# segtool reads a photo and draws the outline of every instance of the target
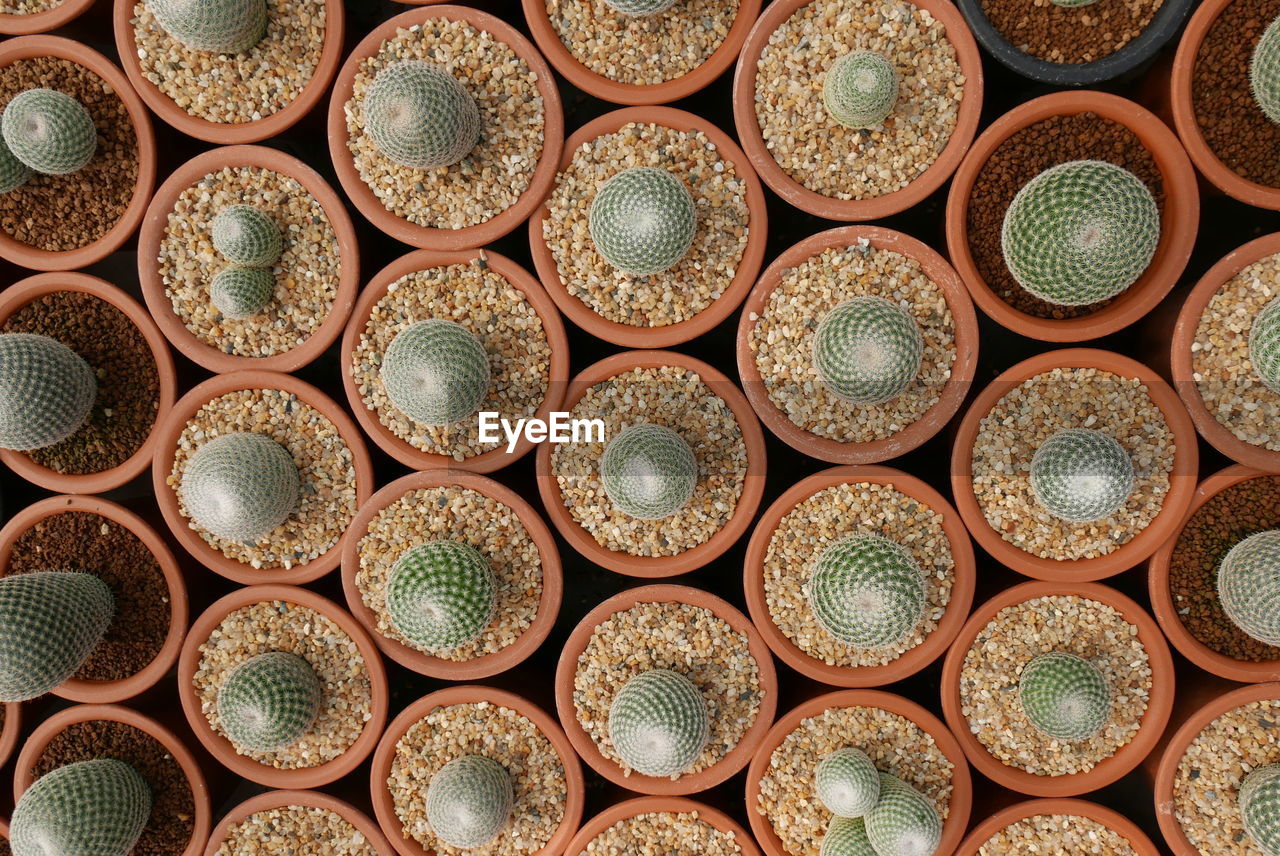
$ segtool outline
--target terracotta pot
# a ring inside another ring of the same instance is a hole
[[[1156,307],[1175,285],[1190,256],[1199,223],[1199,193],[1194,169],[1177,138],[1157,116],[1134,102],[1105,92],[1063,90],[1021,104],[995,121],[981,134],[957,170],[946,204],[947,253],[978,307],[1006,329],[1043,341],[1074,342],[1102,337],[1130,325]],[[970,197],[977,177],[994,151],[1016,132],[1049,118],[1088,112],[1121,124],[1134,133],[1151,154],[1161,174],[1165,197],[1160,240],[1151,262],[1140,278],[1106,306],[1081,317],[1059,320],[1042,318],[1017,310],[998,296],[983,279],[971,254],[967,225]]]
[[[563,579],[558,550],[550,530],[529,504],[515,493],[492,479],[476,474],[441,469],[404,476],[381,489],[363,505],[349,528],[349,535],[344,540],[342,556],[342,583],[348,607],[384,653],[402,666],[428,676],[452,681],[475,680],[507,671],[527,659],[545,640],[558,616],[563,588]],[[530,626],[514,642],[497,652],[460,662],[432,656],[379,633],[376,614],[366,605],[355,580],[359,567],[359,545],[374,517],[407,494],[418,490],[451,485],[479,492],[498,501],[513,511],[536,546],[542,563],[542,591],[536,616]]]
[[[526,856],[559,856],[565,844],[578,828],[585,800],[585,786],[580,763],[559,725],[539,707],[511,692],[483,686],[452,686],[431,693],[412,703],[389,724],[373,755],[371,775],[371,795],[375,814],[382,829],[401,856],[435,856],[433,852],[403,834],[403,825],[396,814],[392,797],[387,785],[397,744],[409,729],[434,709],[459,704],[487,703],[507,708],[530,720],[555,749],[563,768],[566,785],[563,819],[546,846]]]
[[[140,517],[114,502],[91,496],[56,496],[39,501],[21,510],[0,529],[0,577],[7,575],[14,543],[43,520],[64,512],[86,512],[98,515],[119,525],[137,537],[154,557],[164,578],[169,606],[169,628],[161,649],[150,663],[129,677],[111,682],[71,678],[52,691],[54,695],[77,702],[108,703],[127,700],[154,686],[173,666],[186,633],[188,618],[187,590],[181,569],[174,555],[160,535]]]
[[[792,856],[774,830],[772,824],[757,811],[760,795],[760,782],[768,768],[771,756],[789,734],[805,719],[820,715],[830,709],[856,707],[876,708],[907,718],[933,738],[939,749],[954,767],[949,814],[942,828],[942,837],[935,854],[951,854],[963,836],[969,820],[973,795],[971,774],[960,746],[945,725],[926,709],[902,697],[878,690],[852,689],[828,693],[802,703],[781,717],[769,731],[751,759],[746,782],[746,806],[751,829],[767,856]]]
[[[122,706],[90,704],[70,707],[53,714],[38,725],[22,747],[15,764],[13,791],[15,803],[33,782],[32,769],[52,740],[67,728],[78,723],[100,721],[119,722],[137,729],[159,742],[181,767],[192,795],[194,807],[193,832],[189,843],[177,856],[198,856],[203,853],[211,827],[211,801],[206,782],[197,758],[181,738],[155,720]]]
[[[1098,804],[1077,799],[1037,799],[1019,803],[1001,810],[976,826],[955,851],[955,856],[977,856],[981,847],[994,835],[1006,827],[1025,819],[1042,815],[1063,815],[1088,818],[1116,832],[1126,839],[1137,856],[1159,856],[1161,851],[1134,822],[1117,812]]]
[[[156,146],[149,114],[143,102],[120,69],[103,55],[78,42],[58,36],[37,35],[9,39],[0,44],[0,68],[21,60],[50,57],[68,60],[89,70],[106,82],[120,99],[133,123],[137,140],[137,180],[129,204],[119,220],[102,236],[86,246],[66,251],[45,251],[21,242],[0,231],[0,257],[30,269],[49,271],[64,271],[82,268],[102,259],[119,249],[134,233],[150,200],[156,177]],[[63,7],[87,5],[79,0],[67,0]]]
[[[555,305],[537,280],[522,267],[505,256],[486,249],[451,251],[413,251],[395,260],[381,270],[363,289],[343,333],[341,344],[342,380],[350,408],[360,425],[381,449],[403,464],[417,470],[443,468],[488,473],[513,463],[533,448],[533,443],[522,435],[512,453],[506,452],[506,444],[458,462],[450,455],[430,453],[414,447],[387,428],[365,402],[352,371],[353,355],[375,304],[387,295],[389,286],[404,276],[430,268],[469,263],[478,257],[524,295],[540,319],[551,351],[547,396],[533,416],[546,420],[550,413],[559,409],[569,380],[569,348],[565,328]]]
[[[777,675],[767,646],[747,617],[719,597],[688,586],[659,584],[638,587],[620,592],[593,609],[575,626],[561,652],[555,676],[556,706],[560,722],[575,750],[596,773],[618,786],[636,792],[661,796],[678,796],[700,792],[720,784],[746,766],[773,723],[777,705],[778,688]],[[613,615],[644,603],[678,603],[706,609],[747,638],[750,654],[757,664],[762,699],[755,720],[736,746],[715,764],[698,772],[683,774],[677,779],[648,776],[634,771],[627,775],[616,761],[606,758],[577,719],[573,697],[575,673],[578,660],[598,626]]]
[[[329,147],[334,167],[346,196],[371,223],[391,237],[415,247],[442,251],[467,249],[489,244],[517,228],[542,201],[552,186],[563,145],[564,123],[560,98],[552,72],[535,48],[511,25],[490,14],[464,6],[444,5],[412,9],[383,22],[358,43],[339,71],[329,103],[328,120]],[[465,22],[492,35],[525,61],[537,79],[538,90],[543,100],[545,122],[542,153],[529,185],[513,205],[487,221],[460,230],[420,226],[389,211],[359,175],[349,148],[344,105],[353,97],[355,75],[362,61],[377,54],[385,41],[395,36],[398,30],[418,26],[435,19]]]
[[[668,107],[641,106],[615,110],[589,122],[570,136],[558,168],[562,171],[568,169],[577,150],[601,136],[613,133],[630,123],[653,124],[685,132],[702,132],[715,146],[718,154],[733,165],[745,183],[749,220],[747,244],[733,279],[717,300],[692,318],[673,324],[657,327],[627,325],[607,319],[569,292],[559,274],[556,262],[543,237],[543,224],[550,213],[545,201],[535,211],[528,224],[531,251],[536,272],[560,310],[579,327],[601,339],[627,348],[664,348],[688,341],[714,328],[735,310],[750,290],[763,260],[767,235],[767,211],[763,187],[747,157],[731,138],[712,123],[691,113]],[[544,0],[531,0],[541,8]]]
[[[320,56],[311,79],[292,102],[280,110],[261,119],[236,124],[213,122],[193,115],[182,108],[143,75],[133,24],[135,0],[114,0],[113,25],[117,50],[129,79],[147,105],[163,121],[184,135],[221,145],[252,143],[279,135],[297,123],[311,111],[327,91],[335,73],[342,53],[345,23],[343,0],[326,0],[324,40]]]
[[[631,351],[610,356],[584,369],[570,384],[562,408],[570,412],[592,386],[633,369],[650,369],[670,366],[681,367],[696,373],[728,406],[740,427],[747,456],[747,468],[742,494],[732,515],[723,528],[704,543],[674,556],[646,557],[611,551],[598,543],[573,517],[564,504],[551,464],[552,444],[544,443],[538,447],[536,468],[538,489],[546,512],[556,529],[575,550],[597,565],[629,576],[651,578],[674,576],[702,567],[728,550],[748,528],[763,494],[766,459],[763,435],[748,402],[731,380],[707,363],[670,351]]]
[[[965,624],[946,656],[943,667],[941,697],[945,719],[972,765],[987,778],[1006,788],[1033,796],[1058,798],[1079,795],[1111,784],[1134,769],[1147,755],[1161,738],[1173,705],[1175,680],[1172,657],[1156,622],[1133,600],[1106,586],[1094,583],[1025,582],[1006,589],[978,608]],[[981,630],[1004,608],[1046,596],[1076,596],[1111,606],[1138,629],[1138,638],[1147,653],[1152,674],[1149,702],[1133,739],[1087,772],[1056,776],[1037,775],[1005,764],[994,757],[972,733],[962,709],[960,683],[964,659]]]
[[[1018,363],[1003,372],[978,395],[960,423],[952,450],[951,479],[954,502],[975,541],[998,561],[1021,574],[1038,579],[1063,582],[1099,580],[1132,568],[1147,558],[1180,527],[1193,496],[1198,470],[1198,451],[1193,424],[1172,388],[1153,370],[1125,356],[1097,349],[1074,348],[1047,352]],[[1150,397],[1162,413],[1174,438],[1175,451],[1169,489],[1157,517],[1130,541],[1105,556],[1081,559],[1048,559],[1033,555],[1008,542],[989,524],[975,496],[972,483],[972,452],[981,421],[998,401],[1025,380],[1059,367],[1093,368],[1142,381]]]
[[[738,60],[733,83],[733,111],[738,136],[755,169],[774,192],[791,205],[816,216],[839,221],[863,221],[880,219],[910,208],[942,186],[955,170],[971,143],[978,127],[983,98],[983,73],[980,53],[966,23],[954,5],[946,0],[912,0],[915,6],[928,12],[943,25],[966,81],[965,92],[952,135],[934,163],[903,189],[866,200],[839,200],[808,189],[792,178],[776,161],[765,144],[754,107],[758,59],[775,30],[810,0],[778,0],[767,7],[749,33]]]
[[[786,664],[807,677],[828,684],[847,687],[867,687],[891,684],[916,673],[943,654],[961,628],[972,604],[976,570],[972,546],[962,520],[945,498],[924,482],[901,471],[885,467],[836,467],[806,477],[781,495],[764,513],[755,528],[747,548],[743,582],[748,609],[756,628],[775,655]],[[819,492],[833,486],[861,482],[888,485],[932,509],[942,517],[942,527],[951,547],[954,560],[954,579],[949,603],[937,626],[922,643],[885,665],[860,667],[831,665],[806,653],[781,631],[774,622],[766,602],[763,564],[771,541],[781,520],[799,504]]]
[[[379,856],[395,856],[395,852],[377,825],[362,812],[348,802],[318,791],[300,790],[275,790],[252,797],[240,803],[229,811],[214,828],[204,851],[204,856],[216,856],[232,827],[256,813],[284,807],[297,806],[320,808],[338,814],[364,836],[370,848]]]
[[[681,797],[659,796],[645,796],[626,800],[610,807],[594,817],[583,826],[564,849],[564,856],[581,856],[592,839],[619,822],[642,814],[658,812],[685,813],[696,813],[697,817],[719,831],[731,835],[741,851],[741,856],[760,856],[760,851],[751,837],[738,823],[724,813],[703,803]]]
[[[376,645],[358,622],[338,605],[308,590],[288,585],[266,584],[237,589],[213,603],[194,623],[182,648],[178,662],[178,696],[187,721],[198,740],[217,761],[237,775],[268,787],[289,789],[320,787],[349,774],[367,758],[377,743],[388,714],[389,692],[387,677]],[[368,670],[372,695],[371,715],[355,742],[339,756],[318,766],[293,769],[279,769],[237,753],[232,743],[213,729],[201,709],[201,702],[194,689],[193,679],[201,659],[201,647],[221,622],[234,611],[257,603],[275,600],[283,601],[310,609],[327,617],[354,641]]]
[[[173,407],[177,386],[174,364],[166,342],[145,309],[124,291],[99,278],[80,273],[45,273],[29,277],[4,289],[0,297],[0,324],[30,302],[46,295],[64,291],[85,293],[103,300],[122,312],[133,324],[145,339],[155,363],[158,380],[158,406],[155,421],[148,437],[132,456],[118,466],[88,474],[63,474],[36,462],[28,455],[20,451],[0,449],[0,461],[24,479],[48,490],[71,494],[94,494],[114,489],[130,481],[148,468],[160,444],[159,429]]]
[[[175,457],[177,442],[187,423],[203,405],[215,398],[239,390],[260,388],[282,390],[295,395],[330,421],[352,453],[357,503],[362,505],[372,493],[374,480],[371,461],[362,437],[353,421],[336,403],[313,386],[289,375],[258,370],[246,370],[215,376],[194,387],[176,403],[159,429],[159,447],[153,463],[152,480],[156,501],[171,532],[185,550],[214,572],[243,585],[254,585],[262,583],[299,584],[315,581],[339,564],[344,536],[322,555],[311,561],[289,568],[255,569],[248,564],[230,558],[204,541],[180,512],[177,491],[168,481]]]
[[[157,190],[140,230],[138,256],[139,279],[147,306],[165,336],[182,354],[212,372],[224,373],[247,368],[291,372],[313,361],[336,340],[348,318],[360,284],[359,248],[352,222],[339,196],[335,193],[318,173],[296,158],[274,149],[260,146],[239,146],[214,149],[200,154],[177,169]],[[336,252],[341,260],[339,283],[329,316],[303,344],[278,355],[257,358],[232,355],[197,338],[174,311],[159,270],[158,257],[169,219],[180,195],[208,175],[225,167],[250,167],[267,169],[294,179],[321,205],[336,235]]]
[[[906,454],[934,436],[954,415],[971,387],[977,364],[979,335],[973,305],[959,277],[942,256],[920,241],[893,230],[872,226],[846,226],[814,234],[788,249],[768,266],[748,297],[741,313],[737,333],[737,364],[746,395],[766,427],[793,448],[809,456],[836,463],[863,464],[888,460]],[[894,251],[917,261],[925,275],[940,288],[951,312],[955,331],[955,359],[940,398],[922,417],[893,436],[875,441],[847,443],[820,436],[797,425],[770,399],[750,345],[750,335],[786,271],[829,249],[852,246],[861,238],[867,238],[875,248]]]
[[[0,35],[21,35],[42,33],[62,27],[81,15],[93,4],[94,0],[64,0],[59,5],[46,11],[29,14],[0,14]]]
[[[9,702],[4,704],[3,725],[0,729],[0,766],[6,764],[17,747],[21,733],[23,722],[22,703]],[[7,838],[7,828],[4,834]]]

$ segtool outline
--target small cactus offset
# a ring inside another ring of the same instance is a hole
[[[15,157],[33,171],[49,175],[66,175],[82,169],[92,160],[97,148],[97,132],[92,117],[83,105],[72,96],[52,89],[36,88],[19,93],[11,99],[0,117],[0,131],[6,145]]]
[[[29,452],[59,443],[77,431],[87,419],[97,395],[97,380],[94,372],[87,362],[66,345],[46,336],[23,333],[0,333],[0,448]]]
[[[8,193],[26,184],[35,172],[21,161],[17,157],[3,140],[3,134],[0,132],[0,193]]]
[[[835,397],[862,406],[878,405],[896,398],[909,387],[919,374],[923,353],[923,337],[914,318],[896,305],[881,297],[859,296],[842,302],[823,317],[815,334],[813,349],[813,364],[820,381]]]
[[[266,0],[146,0],[146,4],[163,30],[180,43],[193,50],[232,54],[244,53],[256,45],[265,35],[268,21]]]
[[[423,61],[409,60],[389,66],[379,71],[363,97],[364,127],[375,147],[390,160],[407,167],[421,169],[435,169],[455,165],[474,149],[481,135],[481,119],[477,105],[462,83],[440,66]]]
[[[1275,298],[1259,312],[1250,330],[1249,343],[1249,356],[1255,373],[1265,386],[1280,394],[1280,298]]]
[[[76,762],[57,768],[36,780],[20,797],[14,809],[10,826],[9,845],[16,856],[129,856],[150,818],[153,799],[150,786],[132,765],[116,759],[99,758]]]
[[[275,277],[269,269],[244,267],[233,265],[216,274],[210,284],[210,299],[214,306],[223,317],[235,320],[243,320],[259,314],[272,299],[275,286]]]
[[[450,540],[436,540],[412,548],[399,558],[390,572],[385,593],[386,606],[390,620],[395,629],[416,647],[425,651],[447,651],[476,640],[493,619],[497,604],[497,580],[489,564],[476,549],[462,542]]]
[[[236,204],[224,208],[215,216],[211,228],[213,247],[233,264],[248,267],[269,267],[279,260],[282,250],[282,240],[279,228],[273,218],[263,211],[250,205]]]
[[[18,702],[34,698],[53,690],[75,674],[103,638],[115,612],[114,597],[108,585],[95,575],[79,572],[42,571],[0,578],[0,702]]]
[[[1124,168],[1107,162],[1084,160],[1059,164],[1037,175],[1018,192],[1006,212],[1002,228],[1002,248],[1007,268],[1022,288],[1049,304],[1084,307],[1117,296],[1135,282],[1149,266],[1160,239],[1160,214],[1152,193],[1141,180]]]
[[[1063,8],[1082,8],[1093,4],[1096,0],[1050,0],[1054,5]]]
[[[609,6],[619,13],[632,17],[646,17],[662,13],[674,5],[678,0],[604,0]]]
[[[650,167],[632,167],[612,176],[598,190],[589,210],[589,231],[596,249],[610,265],[631,276],[646,276],[668,270],[683,258],[692,244],[697,229],[697,217],[693,197],[680,179],[667,170]]]
[[[198,527],[220,538],[247,544],[256,543],[287,519],[297,507],[300,493],[300,479],[297,467],[288,451],[276,441],[264,435],[250,432],[236,432],[218,436],[206,442],[192,455],[183,472],[179,489],[187,512]]]
[[[868,838],[877,856],[932,856],[941,841],[942,823],[933,802],[908,784],[892,775],[880,773],[881,787],[879,802],[864,818]]]
[[[1024,711],[1034,728],[1052,739],[1073,743],[1087,740],[1098,734],[1110,718],[1112,704],[1110,684],[1094,663],[1068,652],[1057,651],[1039,655],[1026,664],[1019,681],[1019,698]]]
[[[429,319],[411,324],[397,334],[385,352],[380,370],[380,376],[387,394],[396,408],[416,422],[428,426],[446,426],[463,420],[475,413],[488,395],[491,377],[488,356],[480,340],[471,332],[457,323],[440,319]]]
[[[871,810],[878,802],[880,791],[879,772],[868,755],[861,750],[853,747],[845,747],[829,754],[819,763],[815,775],[816,794],[824,806],[835,816],[846,818],[861,818]]]
[[[893,110],[899,94],[899,74],[890,61],[881,54],[866,50],[859,50],[845,55],[838,59],[827,72],[823,86],[823,101],[828,114],[839,124],[855,129],[871,128],[883,122]]]
[[[1030,482],[1033,494],[1042,507],[1058,518],[1073,523],[1087,523],[1107,518],[1123,507],[1133,491],[1135,476],[1131,458],[1119,441],[1102,431],[1091,429],[1065,429],[1053,435],[1042,443],[1033,456],[1030,469]]]
[[[1253,51],[1249,71],[1252,96],[1259,108],[1270,121],[1280,124],[1280,17],[1273,19],[1263,33]]]
[[[498,836],[509,821],[513,809],[514,791],[511,775],[501,764],[484,756],[470,755],[457,758],[444,765],[432,778],[428,786],[426,801],[427,820],[436,837],[451,847],[462,849],[482,847]]]
[[[600,467],[602,486],[611,503],[628,516],[644,520],[656,520],[668,517],[682,509],[693,495],[698,480],[698,466],[692,449],[676,431],[661,425],[643,423],[625,428],[605,448]]]
[[[697,687],[685,676],[667,669],[652,669],[635,675],[618,691],[611,705],[608,720],[609,740],[627,766],[644,775],[675,778],[692,766],[701,755],[709,738],[710,724],[706,702]]]
[[[880,649],[900,643],[912,633],[924,614],[926,597],[925,581],[919,566],[909,552],[893,541],[877,535],[858,534],[831,545],[816,560],[808,585],[808,602],[818,623],[827,633],[846,644],[865,649]]]
[[[833,816],[822,839],[819,856],[878,856],[871,844],[866,831],[865,820],[862,816],[854,818]]]
[[[232,743],[247,750],[262,752],[276,751],[292,745],[310,730],[319,712],[324,691],[313,668],[304,658],[290,652],[271,651],[256,655],[234,667],[218,691],[216,702],[223,728]]]
[[[1241,784],[1238,799],[1238,807],[1245,832],[1266,856],[1280,856],[1280,765],[1273,764],[1257,768],[1247,774]]]
[[[1251,637],[1270,645],[1280,646],[1280,530],[1274,529],[1256,533],[1241,540],[1230,549],[1220,563],[1217,578],[1217,589],[1220,602],[1229,619],[1241,630]]]

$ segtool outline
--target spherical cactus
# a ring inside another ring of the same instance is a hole
[[[1220,602],[1229,619],[1246,634],[1269,645],[1280,646],[1280,530],[1273,529],[1256,533],[1241,540],[1230,549],[1222,560],[1217,574],[1217,590]]]
[[[697,484],[698,468],[693,451],[678,433],[662,425],[644,423],[625,428],[605,448],[600,467],[603,488],[611,503],[628,516],[644,520],[659,520],[676,513],[688,503]]]
[[[444,765],[432,778],[428,786],[426,802],[427,820],[436,837],[451,847],[465,849],[481,847],[496,838],[509,821],[513,809],[514,791],[511,776],[501,764],[487,757],[471,755],[457,758]]]
[[[856,129],[870,128],[883,122],[893,110],[899,94],[899,74],[890,61],[881,54],[866,50],[859,50],[845,55],[838,59],[827,72],[823,85],[823,101],[828,114],[841,125]]]
[[[1002,226],[1002,249],[1009,272],[1024,289],[1047,303],[1068,306],[1088,305],[1114,297],[1134,283],[1148,267],[1160,240],[1160,214],[1152,193],[1140,179],[1122,167],[1102,161],[1075,161],[1057,165],[1037,175],[1020,190],[1007,210]]]
[[[1256,768],[1247,774],[1241,784],[1237,803],[1245,832],[1266,856],[1280,856],[1280,763]]]
[[[823,317],[815,334],[813,349],[813,364],[820,381],[836,397],[861,406],[877,405],[894,399],[909,387],[919,374],[923,353],[923,337],[913,317],[886,299],[861,295],[842,302]]]
[[[693,197],[680,179],[666,170],[649,167],[632,167],[612,176],[598,190],[589,210],[589,230],[594,245],[606,262],[629,276],[644,276],[668,270],[683,258],[693,242],[697,225],[697,217]]]
[[[816,794],[824,806],[835,816],[847,818],[861,818],[876,805],[879,798],[880,785],[879,774],[873,762],[865,752],[853,747],[845,747],[829,754],[819,763],[815,775]]]
[[[40,696],[56,688],[75,674],[102,639],[115,613],[114,597],[108,585],[95,575],[79,572],[42,571],[0,578],[0,702],[19,702]]]
[[[324,690],[313,668],[304,658],[290,652],[271,651],[259,654],[235,666],[225,679],[217,694],[216,704],[225,732],[234,745],[253,751],[268,752],[289,747],[310,730],[319,712]]]
[[[1034,727],[1048,737],[1065,742],[1079,742],[1092,738],[1103,728],[1111,714],[1111,690],[1107,679],[1094,664],[1074,654],[1058,651],[1039,655],[1026,664],[1021,675],[1018,692],[1023,710]]]
[[[243,53],[255,46],[264,36],[267,26],[267,5],[265,0],[145,0],[163,31],[187,47],[195,50],[231,54]]]
[[[676,0],[605,0],[608,6],[622,14],[633,17],[646,17],[662,13],[675,4]]]
[[[36,88],[20,93],[12,98],[0,118],[0,131],[7,146],[15,157],[33,171],[50,175],[66,175],[82,169],[92,160],[97,148],[97,133],[92,117],[83,105],[70,95],[52,89]]]
[[[279,228],[273,218],[263,211],[250,205],[237,204],[221,209],[212,222],[211,231],[213,247],[233,264],[248,267],[266,267],[274,264],[280,257],[282,250],[282,240]]]
[[[878,856],[871,844],[866,832],[865,821],[863,817],[852,818],[835,816],[831,820],[821,842],[819,856]]]
[[[1280,298],[1276,298],[1267,304],[1258,314],[1251,328],[1249,340],[1249,355],[1255,373],[1265,386],[1280,394]]]
[[[1074,523],[1094,522],[1110,516],[1122,507],[1132,493],[1135,477],[1131,458],[1119,441],[1102,431],[1090,429],[1065,429],[1051,436],[1041,444],[1032,457],[1030,472],[1030,484],[1035,498],[1049,512],[1060,519]]]
[[[1263,33],[1254,49],[1250,64],[1250,85],[1253,98],[1264,115],[1273,122],[1280,123],[1280,17],[1273,19]]]
[[[942,822],[932,801],[901,780],[889,774],[880,773],[881,789],[879,802],[864,818],[868,838],[877,856],[932,856],[941,841]]]
[[[147,781],[129,764],[113,758],[99,758],[76,762],[57,768],[36,780],[20,797],[14,809],[10,826],[9,843],[14,856],[126,856],[133,850],[150,817],[153,798]]]
[[[225,318],[241,320],[260,314],[273,297],[276,279],[268,268],[251,268],[232,265],[215,275],[210,284],[210,299],[217,311]]]
[[[2,132],[0,132],[0,193],[8,193],[26,184],[34,173],[32,169],[20,161],[4,141]]]
[[[87,419],[97,395],[97,381],[93,369],[77,354],[64,344],[46,336],[22,333],[0,333],[0,448],[29,452],[59,443],[79,429]]]
[[[198,527],[220,538],[247,544],[255,543],[285,521],[297,507],[300,493],[300,479],[297,467],[288,451],[274,440],[264,435],[248,432],[237,432],[218,436],[206,442],[191,456],[182,475],[180,486],[181,497],[188,513]]]
[[[429,319],[409,325],[397,334],[385,352],[380,370],[380,376],[387,394],[396,408],[415,421],[428,426],[445,426],[461,421],[475,413],[488,395],[490,376],[488,357],[479,339],[464,327],[453,322],[439,319]]]
[[[497,608],[497,582],[489,563],[476,549],[467,544],[451,540],[437,540],[411,548],[398,559],[390,572],[385,593],[386,605],[390,620],[398,632],[420,649],[427,651],[450,650],[475,640],[490,623]]]
[[[863,649],[885,648],[901,642],[911,634],[924,614],[926,595],[925,581],[919,566],[909,552],[895,542],[880,536],[859,533],[831,545],[816,560],[808,585],[808,602],[820,627],[841,642]]]
[[[477,105],[465,87],[446,70],[432,63],[412,60],[388,66],[378,73],[364,95],[363,106],[365,130],[377,149],[390,160],[410,168],[431,169],[452,166],[472,152],[480,137],[481,119]]]
[[[701,755],[709,738],[709,716],[704,698],[695,685],[685,676],[667,669],[652,669],[634,675],[617,693],[611,705],[608,720],[609,739],[618,754],[628,766],[643,775],[674,778],[691,767]]]

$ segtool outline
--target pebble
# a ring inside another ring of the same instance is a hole
[[[322,856],[377,856],[377,850],[354,825],[332,810],[313,806],[290,805],[256,812],[229,827],[217,851],[216,856]]]
[[[736,856],[743,851],[733,832],[722,831],[701,819],[696,811],[688,812],[659,811],[639,814],[619,821],[592,838],[578,854],[566,854],[566,856],[672,856],[684,853],[702,856]]]
[[[978,847],[976,856],[1105,856],[1138,856],[1138,852],[1130,841],[1118,832],[1091,818],[1075,815],[1055,814],[1051,815],[1041,814],[1019,820],[998,831]]]
[[[1141,34],[1164,4],[1162,0],[1120,0],[1102,5],[1091,4],[1072,8],[1059,5],[1051,0],[981,0],[981,10],[1000,35],[1026,54],[1049,62],[1069,65],[1092,62],[1114,54]]]
[[[13,15],[32,15],[52,10],[61,5],[66,0],[5,0],[0,3],[0,14]]]

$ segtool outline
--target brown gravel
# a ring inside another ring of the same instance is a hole
[[[1029,4],[1024,0],[981,0],[982,11],[1000,34],[1024,53],[1049,62],[1068,64],[1088,63],[1114,54],[1143,32],[1163,5],[1163,0],[1114,0],[1073,8],[1060,7],[1049,0],[1034,0]]]
[[[978,848],[976,856],[1078,856],[1137,856],[1137,851],[1129,840],[1111,828],[1088,817],[1062,814],[1047,815],[1043,814],[1019,820],[998,831]]]
[[[625,853],[640,856],[685,853],[703,856],[735,856],[743,851],[733,832],[723,832],[698,817],[698,812],[677,812],[663,811],[639,814],[619,821],[590,840],[580,853],[566,856],[620,856]]]
[[[357,828],[336,812],[319,807],[291,805],[256,812],[230,827],[216,852],[216,856],[292,856],[378,856],[375,848]]]

